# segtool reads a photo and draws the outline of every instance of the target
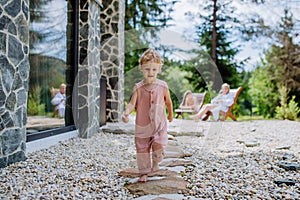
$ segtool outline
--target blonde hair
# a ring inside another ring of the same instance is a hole
[[[225,87],[229,88],[230,90],[230,85],[226,83],[224,83],[223,85],[222,83],[222,88]]]
[[[157,64],[161,66],[163,65],[163,60],[160,55],[159,55],[157,51],[156,51],[152,48],[150,48],[146,50],[142,55],[139,61],[139,68],[141,69],[143,65],[147,65],[148,63]]]
[[[188,94],[192,94],[192,91],[190,90],[188,90],[184,93],[182,101],[180,105],[180,106],[184,106],[186,103],[186,98]]]
[[[222,84],[220,92],[221,94],[223,92],[223,88],[226,87],[230,90],[230,85],[226,83]],[[229,92],[229,91],[228,90],[228,92]]]

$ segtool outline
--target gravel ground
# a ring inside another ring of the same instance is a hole
[[[300,163],[300,122],[272,120],[273,121],[217,122],[198,122],[197,126],[202,128],[204,137],[188,136],[179,136],[175,138],[183,151],[194,154],[187,158],[195,163],[195,167],[188,167],[182,174],[189,183],[188,187],[190,190],[186,197],[191,196],[201,199],[300,199],[300,176],[299,171],[283,169],[277,164],[282,161]],[[133,135],[121,134],[99,133],[89,139],[73,138],[45,149],[29,153],[26,161],[13,164],[0,170],[0,199],[134,199],[134,195],[129,194],[124,186],[126,178],[118,177],[119,171],[132,166],[135,159],[135,151]],[[278,179],[292,179],[296,181],[295,186],[278,185],[273,182]],[[173,127],[176,120],[171,123]]]

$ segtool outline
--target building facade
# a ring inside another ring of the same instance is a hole
[[[103,6],[98,0],[68,0],[67,46],[66,72],[67,92],[67,103],[65,121],[66,125],[75,125],[81,138],[88,138],[93,136],[99,129],[101,120],[115,122],[120,120],[120,114],[123,108],[124,94],[123,96],[124,68],[124,4],[119,0],[108,0],[103,2]],[[27,113],[28,85],[30,68],[29,59],[29,6],[30,0],[5,0],[0,2],[0,116],[0,167],[4,167],[12,163],[24,160],[26,159],[26,133]],[[104,102],[105,106],[100,104]],[[100,115],[101,112],[106,115]]]

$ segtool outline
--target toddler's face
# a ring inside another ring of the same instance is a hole
[[[142,64],[141,70],[144,76],[144,78],[146,81],[150,81],[150,82],[155,80],[157,76],[158,72],[159,74],[161,70],[161,65],[156,63],[147,63],[143,65]]]

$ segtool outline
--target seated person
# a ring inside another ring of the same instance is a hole
[[[189,117],[195,120],[196,120],[204,118],[208,111],[209,111],[212,113],[214,120],[219,120],[219,115],[220,111],[227,112],[229,108],[234,102],[234,98],[230,93],[230,86],[226,83],[225,82],[222,86],[220,91],[218,95],[213,99],[212,100],[210,104],[208,104],[204,105],[198,113]]]
[[[189,90],[187,90],[184,95],[183,98],[183,99],[179,107],[180,109],[185,110],[192,110],[196,111],[195,100],[194,100],[192,92]]]
[[[59,92],[55,95],[51,101],[52,104],[56,106],[55,109],[56,110],[58,110],[59,117],[64,117],[65,111],[66,94],[66,86],[65,84],[61,84],[60,87],[60,92]]]

